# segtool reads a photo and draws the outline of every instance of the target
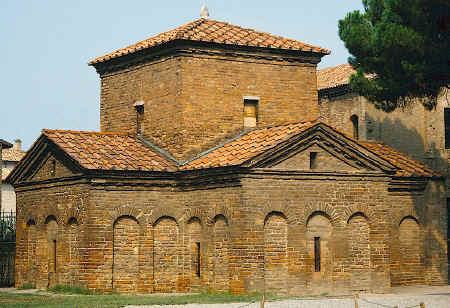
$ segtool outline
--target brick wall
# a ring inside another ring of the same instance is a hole
[[[438,103],[435,109],[427,110],[418,102],[403,110],[400,108],[393,112],[387,113],[377,109],[363,97],[353,94],[348,94],[330,98],[322,97],[319,101],[319,111],[321,119],[350,136],[353,136],[353,126],[350,117],[357,114],[359,121],[359,134],[361,140],[375,140],[383,142],[438,170],[447,176],[448,170],[448,153],[445,149],[444,108],[449,106],[450,93],[444,89],[438,98]]]
[[[233,136],[243,129],[243,96],[255,96],[260,98],[258,109],[258,121],[261,126],[281,122],[318,118],[316,79],[316,64],[311,64],[278,60],[264,60],[236,55],[232,56],[220,52],[216,55],[178,55],[139,65],[112,73],[106,73],[101,76],[101,131],[127,131],[136,134],[136,113],[133,104],[140,100],[144,101],[144,112],[143,135],[151,141],[172,153],[176,158],[186,159],[201,151],[216,145],[221,140]]]

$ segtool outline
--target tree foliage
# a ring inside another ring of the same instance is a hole
[[[351,55],[348,62],[358,71],[350,79],[350,87],[374,103],[377,107],[389,112],[399,107],[404,107],[419,98],[425,106],[431,109],[436,105],[436,99],[442,86],[448,88],[450,83],[450,0],[363,0],[364,12],[356,11],[348,13],[345,19],[339,21],[339,36],[344,42]]]

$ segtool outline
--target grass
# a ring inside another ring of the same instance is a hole
[[[30,283],[26,283],[22,285],[17,288],[18,290],[22,290],[35,289],[35,285],[34,285]]]
[[[93,291],[87,289],[87,288],[79,286],[78,286],[57,285],[56,286],[49,288],[47,288],[47,291],[50,292],[60,294],[69,294],[88,295],[94,295]]]
[[[56,294],[52,296],[39,294],[34,294],[2,293],[0,289],[0,307],[28,307],[47,307],[51,308],[78,307],[100,308],[107,307],[122,307],[126,305],[179,305],[195,303],[200,304],[205,304],[260,301],[261,295],[257,293],[243,296],[236,295],[232,295],[228,293],[204,293],[188,295],[175,296],[165,296],[123,295],[77,295],[65,296]],[[71,295],[74,290],[68,287],[60,286],[58,293],[62,292],[61,290],[71,289]],[[266,295],[266,299],[272,299]]]

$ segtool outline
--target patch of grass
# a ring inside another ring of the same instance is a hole
[[[47,291],[60,294],[72,294],[87,295],[91,295],[94,293],[93,292],[84,287],[80,286],[59,285],[56,285],[56,286],[48,288],[47,287]]]
[[[27,283],[23,284],[16,289],[21,290],[35,289],[36,288],[35,285],[34,285],[30,283]]]
[[[233,295],[229,293],[217,293],[205,292],[197,294],[165,296],[151,295],[147,296],[143,295],[76,295],[66,296],[56,294],[52,296],[35,294],[0,293],[0,307],[14,308],[23,307],[31,308],[38,307],[58,308],[73,307],[91,307],[101,308],[105,307],[109,308],[122,307],[128,305],[172,305],[195,304],[230,303],[235,302],[252,302],[261,300],[261,294],[255,293],[248,295]],[[266,299],[269,300],[272,298],[266,295]]]

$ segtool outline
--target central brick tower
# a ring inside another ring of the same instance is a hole
[[[197,154],[246,129],[256,126],[265,126],[282,122],[299,121],[318,118],[316,66],[324,55],[329,54],[328,50],[250,29],[246,29],[223,22],[202,18],[185,25],[92,60],[89,64],[95,67],[101,78],[101,92],[100,125],[102,131],[123,131],[141,135],[145,139],[169,152],[172,156],[181,161],[189,159]]]

